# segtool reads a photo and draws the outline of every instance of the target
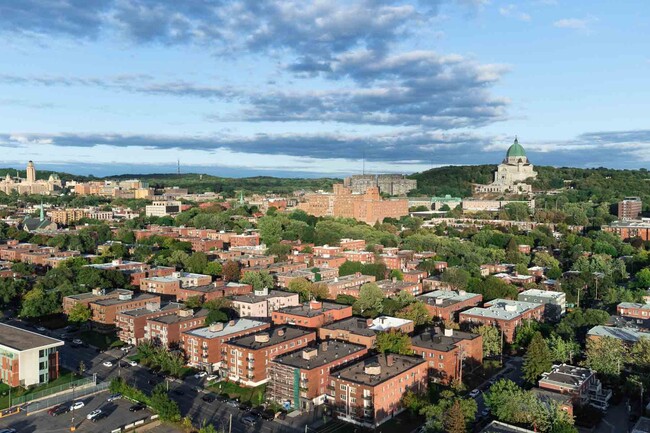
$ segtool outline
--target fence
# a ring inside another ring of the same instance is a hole
[[[74,390],[37,401],[32,402],[23,407],[23,409],[26,413],[35,412],[41,410],[63,403],[105,390],[109,388],[110,384],[109,382],[102,382],[98,384],[87,386],[80,389],[75,388]]]
[[[81,379],[64,384],[45,389],[41,391],[30,393],[20,396],[12,397],[10,404],[11,406],[20,405],[34,400],[38,400],[48,396],[75,388],[83,387],[90,384],[94,384],[95,382],[94,378],[83,378]]]
[[[124,426],[115,429],[110,432],[113,433],[119,433],[134,430],[139,427],[152,423],[157,421],[159,417],[158,415],[152,415],[152,416],[144,418]]]

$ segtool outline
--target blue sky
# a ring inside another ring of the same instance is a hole
[[[536,165],[631,168],[647,167],[650,160],[650,126],[648,120],[650,93],[650,4],[645,1],[598,2],[574,0],[411,0],[182,0],[0,0],[0,148],[3,166],[21,167],[32,158],[38,167],[95,175],[172,171],[180,158],[182,170],[224,175],[341,176],[360,171],[363,154],[368,172],[416,172],[438,165],[498,163],[516,134]]]

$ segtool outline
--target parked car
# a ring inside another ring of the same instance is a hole
[[[229,395],[225,393],[220,393],[222,394],[218,394],[216,398],[218,402],[227,402],[229,399]]]
[[[136,361],[132,360],[127,362],[129,363],[128,364],[131,366],[136,366],[139,364]]]
[[[241,420],[244,424],[249,426],[253,426],[258,422],[259,418],[259,417],[254,415],[250,413],[249,413],[245,415],[244,415]]]
[[[91,420],[103,412],[102,411],[101,409],[96,409],[87,414],[86,419]]]
[[[205,377],[206,375],[207,377],[207,372],[203,371],[200,371],[193,376],[198,379]]]
[[[478,389],[474,389],[469,393],[469,397],[471,398],[475,398],[479,395],[480,391]]]
[[[111,394],[107,399],[108,402],[111,402],[120,399],[122,396],[122,394],[118,393],[114,393],[116,394]]]
[[[228,405],[232,407],[238,408],[239,406],[239,401],[235,399],[230,399],[225,403]]]
[[[3,428],[5,429],[0,429],[0,433],[16,433],[16,430],[12,428]]]
[[[183,390],[179,388],[176,388],[172,390],[172,394],[173,392],[176,396],[177,395],[181,396],[185,394]]]
[[[82,345],[83,343],[83,341],[79,339],[73,339],[72,343],[76,345]]]
[[[83,401],[75,401],[77,402],[73,402],[70,406],[70,411],[80,409],[84,407],[85,405]]]
[[[128,352],[134,347],[131,345],[127,345],[120,348],[120,350],[124,352]]]
[[[102,412],[90,420],[93,422],[96,422],[107,417],[108,417],[108,413],[102,411]]]
[[[42,327],[43,326],[40,326],[36,327],[36,330],[40,332],[46,332],[46,328]]]
[[[137,412],[146,409],[146,405],[142,403],[139,403],[132,405],[129,409],[130,412]]]
[[[113,363],[112,362],[107,360],[108,361],[105,361],[101,364],[105,367],[112,367],[113,365]]]
[[[262,411],[261,415],[262,419],[269,421],[271,421],[275,418],[275,414],[273,410],[271,409],[267,409],[263,411]]]
[[[52,416],[57,416],[68,412],[69,408],[69,404],[64,404],[56,406],[55,406],[51,408],[48,410],[48,414]]]
[[[213,374],[212,375],[208,375],[206,378],[207,381],[214,381],[218,379],[219,379],[219,375]]]
[[[483,418],[487,417],[490,413],[490,409],[488,408],[486,408],[482,411],[481,412],[480,416]]]
[[[216,398],[213,394],[205,394],[201,399],[205,402],[210,403],[214,402]]]

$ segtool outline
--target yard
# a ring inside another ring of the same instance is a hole
[[[54,393],[67,389],[67,385],[76,380],[81,379],[73,373],[65,369],[61,369],[60,377],[46,384],[29,389],[18,387],[11,389],[11,399],[15,404],[18,397],[23,398],[29,396],[35,396],[38,394],[46,395],[48,390]],[[2,383],[0,386],[0,408],[3,409],[9,407],[9,386]]]
[[[264,384],[254,388],[245,388],[231,382],[219,382],[209,387],[211,390],[218,394],[224,393],[229,395],[232,398],[239,398],[239,401],[249,401],[254,405],[261,405],[265,400],[265,395],[266,385]]]
[[[102,350],[106,350],[110,347],[118,347],[124,344],[123,342],[118,339],[116,333],[114,332],[106,334],[91,330],[85,330],[80,333],[79,337],[84,343]]]

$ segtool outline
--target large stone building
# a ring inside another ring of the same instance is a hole
[[[299,204],[297,208],[315,216],[328,216],[352,218],[371,224],[382,221],[386,217],[397,218],[408,215],[408,199],[383,200],[380,195],[378,187],[370,187],[363,193],[354,193],[352,189],[342,184],[334,184],[332,193],[318,193],[306,194],[303,202]]]
[[[26,170],[26,178],[22,179],[18,175],[13,179],[8,173],[4,179],[0,180],[0,190],[6,194],[9,194],[15,191],[20,194],[43,194],[48,195],[55,191],[55,189],[59,189],[63,186],[57,174],[53,174],[46,180],[36,180],[36,170],[33,162],[29,160]]]
[[[475,185],[475,193],[517,194],[532,193],[532,187],[524,182],[528,179],[533,179],[537,177],[537,173],[527,157],[524,149],[515,137],[514,142],[507,151],[506,156],[502,163],[498,165],[497,170],[494,175],[494,180],[491,184],[485,185]]]
[[[385,194],[399,196],[405,195],[410,191],[417,188],[417,181],[412,179],[407,179],[404,175],[396,174],[390,174],[368,175],[354,175],[344,179],[344,185],[352,190],[353,193],[362,194],[366,192],[370,188],[375,187],[379,188],[379,192]]]

